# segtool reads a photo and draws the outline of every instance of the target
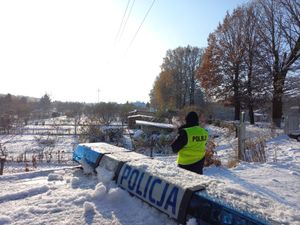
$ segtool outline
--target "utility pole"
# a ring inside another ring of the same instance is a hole
[[[100,101],[100,91],[99,87],[97,91],[98,93],[98,102],[97,100],[98,104]]]

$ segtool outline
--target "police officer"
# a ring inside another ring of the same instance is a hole
[[[199,174],[203,174],[203,169],[205,158],[205,148],[208,138],[208,132],[203,128],[199,126],[199,119],[197,113],[192,111],[188,113],[185,119],[186,120],[186,124],[179,128],[178,132],[179,134],[177,138],[171,145],[173,152],[178,153],[177,163],[179,167],[186,169]]]

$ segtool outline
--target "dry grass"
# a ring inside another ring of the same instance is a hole
[[[266,141],[265,137],[258,137],[260,138],[255,138],[247,139],[245,142],[245,147],[244,151],[241,152],[239,161],[240,160],[248,162],[258,162],[262,163],[266,162]],[[235,158],[238,159],[238,148],[237,145],[234,149],[234,156],[231,158]],[[235,161],[237,160],[232,160]]]
[[[221,166],[221,161],[217,158],[216,157],[215,152],[216,144],[212,141],[208,141],[206,148],[205,160],[204,165],[206,167],[211,166],[209,165]]]
[[[233,158],[231,159],[227,162],[227,166],[228,168],[232,168],[236,167],[239,163],[239,160],[237,158]]]
[[[245,150],[244,155],[245,161],[256,162],[262,162],[262,163],[266,162],[266,154],[265,149],[266,145],[266,141],[263,137],[261,138],[250,139],[245,142]]]

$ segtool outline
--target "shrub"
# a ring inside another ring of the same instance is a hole
[[[135,146],[138,152],[139,151],[143,151],[146,149],[151,149],[156,153],[167,154],[171,154],[171,150],[170,146],[174,139],[176,134],[175,133],[165,134],[147,134],[140,130],[137,130],[133,136],[134,147]]]
[[[207,167],[211,165],[220,166],[221,166],[221,161],[217,158],[215,152],[216,154],[215,149],[216,145],[213,141],[209,141],[207,144],[206,149],[205,159],[204,166]]]
[[[79,138],[80,142],[88,142],[92,143],[97,142],[103,142],[105,139],[105,135],[103,131],[98,127],[100,126],[86,125],[81,127],[80,132]]]

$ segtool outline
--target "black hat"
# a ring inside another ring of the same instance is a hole
[[[188,113],[185,119],[186,120],[186,124],[189,125],[198,125],[199,123],[199,119],[197,113],[193,111],[192,111]]]

